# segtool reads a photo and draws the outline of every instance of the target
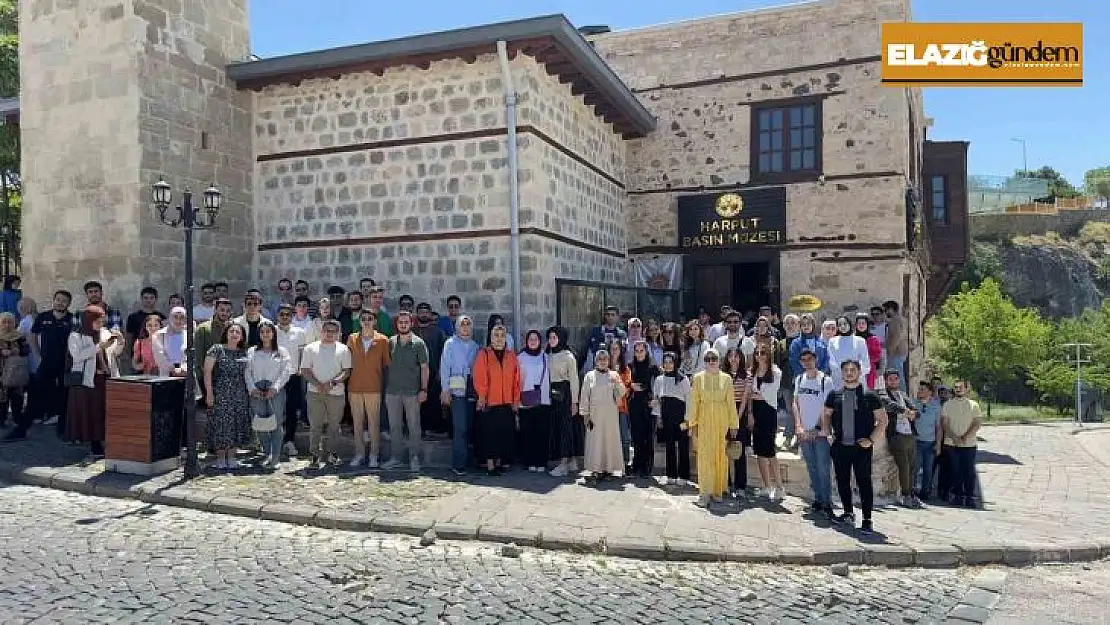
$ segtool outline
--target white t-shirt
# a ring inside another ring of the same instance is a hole
[[[794,397],[798,403],[799,417],[805,430],[811,430],[818,427],[827,397],[833,390],[833,382],[823,372],[817,371],[817,376],[811,379],[805,374],[800,375],[795,378],[795,384]]]
[[[300,365],[302,349],[308,343],[307,336],[304,330],[291,324],[288,331],[282,330],[280,326],[277,326],[277,341],[279,346],[284,348],[289,352],[292,374],[295,375],[300,375]]]
[[[352,365],[350,350],[340,342],[325,346],[320,340],[306,346],[302,352],[301,365],[301,370],[307,369],[311,371],[317,380],[326,381],[336,378],[342,371],[351,369]],[[332,387],[329,394],[333,396],[343,396],[345,387],[344,383],[338,383]],[[307,385],[309,392],[320,393],[319,388],[310,381]]]

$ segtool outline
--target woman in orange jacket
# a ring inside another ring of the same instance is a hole
[[[519,425],[517,414],[520,408],[521,381],[519,364],[516,356],[507,343],[507,330],[502,324],[496,324],[490,331],[490,345],[479,350],[472,373],[475,390],[478,396],[474,439],[476,457],[486,461],[487,473],[492,476],[503,473],[502,460],[512,457],[517,429]]]

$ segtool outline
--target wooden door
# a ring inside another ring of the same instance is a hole
[[[708,265],[695,267],[694,284],[696,306],[705,306],[711,316],[715,321],[721,307],[727,305],[733,305],[733,265]]]

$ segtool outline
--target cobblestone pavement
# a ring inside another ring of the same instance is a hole
[[[974,574],[972,569],[919,570],[852,569],[847,577],[836,576],[826,567],[648,562],[527,549],[507,554],[496,544],[440,541],[423,549],[416,538],[323,530],[34,488],[0,484],[0,610],[4,623],[272,623],[674,623],[940,623],[966,594]]]

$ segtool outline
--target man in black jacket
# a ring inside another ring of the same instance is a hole
[[[900,373],[897,369],[891,368],[884,372],[884,387],[878,393],[888,417],[886,432],[888,447],[898,471],[902,506],[920,509],[921,503],[914,494],[916,443],[915,422],[918,415],[911,400],[901,389]]]
[[[871,518],[873,503],[872,466],[873,442],[885,434],[887,414],[879,398],[861,384],[862,365],[853,359],[842,362],[843,388],[830,393],[826,401],[822,422],[824,432],[831,432],[833,439],[831,451],[838,491],[844,510],[836,522],[854,525],[855,517],[853,513],[851,479],[854,474],[859,493],[863,518],[860,531],[866,536],[874,531]]]

